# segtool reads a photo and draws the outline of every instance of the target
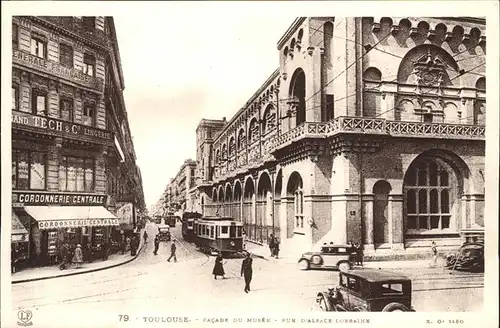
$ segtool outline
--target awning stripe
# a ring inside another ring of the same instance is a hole
[[[119,226],[119,222],[118,218],[102,206],[25,206],[24,209],[29,214],[37,221],[41,230],[65,228],[112,226]]]

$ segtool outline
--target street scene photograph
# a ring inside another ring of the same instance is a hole
[[[462,315],[487,313],[485,274],[488,270],[485,226],[496,216],[487,213],[491,184],[499,175],[486,164],[496,154],[486,151],[486,88],[487,62],[487,16],[441,14],[398,16],[339,15],[327,10],[320,16],[279,14],[276,3],[266,13],[228,7],[228,13],[198,9],[193,4],[162,4],[141,13],[102,10],[102,16],[36,15],[9,15],[12,40],[9,79],[11,85],[10,140],[3,149],[11,154],[11,166],[2,154],[2,182],[11,190],[10,200],[2,194],[2,255],[10,260],[10,276],[5,266],[2,272],[10,287],[10,322],[1,322],[4,327],[70,327],[107,317],[93,327],[190,324],[194,326],[268,324],[370,324],[370,312],[425,312],[420,325],[435,324],[433,313],[457,313],[455,317],[442,323],[487,326],[493,322],[466,321]],[[62,313],[73,313],[70,324]],[[342,315],[326,312],[357,312]]]

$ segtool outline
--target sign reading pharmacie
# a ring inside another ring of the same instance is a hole
[[[18,64],[44,72],[70,81],[102,92],[103,90],[103,84],[101,79],[85,74],[81,71],[73,68],[68,68],[56,63],[33,55],[27,52],[17,50],[13,50],[13,62]]]
[[[80,136],[88,137],[94,140],[111,142],[112,138],[111,132],[104,130],[60,120],[53,118],[26,113],[18,111],[12,111],[12,121],[13,127],[18,126],[25,126],[34,127],[43,130],[50,131],[62,136],[77,137],[82,137]]]
[[[107,195],[97,194],[78,194],[58,193],[34,192],[12,191],[12,202],[18,206],[43,205],[56,205],[79,206],[79,205],[86,206],[106,206]]]

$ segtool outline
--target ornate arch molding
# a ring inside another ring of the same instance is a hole
[[[442,87],[460,83],[459,77],[459,67],[452,55],[442,48],[431,44],[425,44],[412,48],[403,58],[399,66],[398,71],[397,80],[399,84],[411,84],[419,86],[429,86]]]
[[[471,171],[469,167],[462,158],[453,152],[445,149],[440,149],[436,148],[427,150],[418,155],[415,155],[406,167],[402,167],[405,173],[404,176],[403,181],[406,181],[408,172],[409,172],[412,165],[422,159],[429,158],[434,158],[438,159],[442,161],[452,169],[457,178],[457,181],[460,193],[470,193],[474,191],[474,186]]]

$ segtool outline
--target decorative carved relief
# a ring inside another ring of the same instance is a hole
[[[234,138],[232,138],[230,139],[229,148],[229,156],[232,157],[235,153],[235,143]]]
[[[59,94],[65,97],[73,98],[74,96],[74,88],[70,86],[66,85],[62,83],[59,83]]]
[[[48,79],[38,76],[34,74],[31,74],[31,79],[30,77],[32,89],[33,88],[38,89],[47,92],[48,90]]]
[[[250,139],[252,143],[259,139],[259,130],[258,125],[255,120],[251,123],[250,130],[250,134],[251,138]]]
[[[438,85],[442,86],[443,82],[443,76],[445,71],[446,63],[437,56],[432,56],[429,49],[428,54],[422,56],[415,61],[414,66],[414,71],[417,77],[417,85],[421,85],[432,86]]]

